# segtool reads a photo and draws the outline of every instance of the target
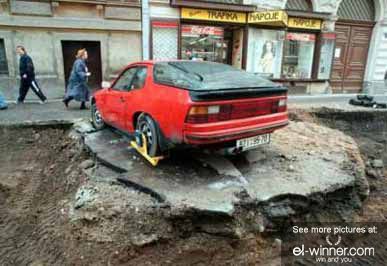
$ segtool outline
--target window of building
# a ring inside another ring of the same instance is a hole
[[[283,52],[283,48],[285,32],[283,31],[269,30],[250,28],[249,33],[248,54],[247,71],[256,73],[269,78],[281,78],[281,69]]]
[[[282,73],[282,77],[286,79],[308,79],[312,78],[312,70],[313,66],[314,52],[316,40],[316,34],[298,33],[287,33],[284,48],[284,53]]]
[[[206,26],[196,25],[182,25],[182,41],[181,58],[188,60],[194,60],[209,61],[223,63],[227,63],[228,47],[227,43],[224,39],[224,29],[221,27]]]
[[[8,66],[6,57],[6,53],[5,49],[4,40],[2,39],[0,39],[0,74],[8,74]]]
[[[359,0],[355,1],[351,0],[343,0],[340,4],[337,14],[340,20],[341,19],[356,21],[374,21],[375,19],[375,10],[374,1],[366,0]]]
[[[313,6],[310,0],[288,0],[286,4],[286,10],[292,10],[299,11],[312,12],[313,10]]]

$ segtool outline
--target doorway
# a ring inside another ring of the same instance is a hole
[[[347,24],[338,22],[336,26],[336,33],[337,35],[335,52],[333,69],[331,82],[334,93],[356,93],[362,90],[368,55],[369,46],[372,35],[373,28],[373,24],[355,25]]]
[[[100,88],[102,80],[101,52],[100,43],[99,41],[61,41],[62,47],[62,51],[64,64],[65,82],[67,88],[69,76],[70,76],[73,64],[75,60],[75,56],[78,50],[84,48],[88,51],[88,55],[87,66],[90,73],[91,71],[91,75],[88,80],[88,84],[91,90],[95,90]]]

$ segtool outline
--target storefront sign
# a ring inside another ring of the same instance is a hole
[[[223,36],[223,32],[224,34],[223,28],[219,27],[206,26],[190,25],[183,25],[182,28],[182,32],[184,36],[195,36],[206,35]]]
[[[336,38],[336,33],[323,33],[322,35],[322,39],[327,40],[335,40]]]
[[[322,21],[318,19],[297,18],[293,17],[289,17],[288,22],[289,29],[290,28],[295,28],[306,29],[319,30],[321,29]]]
[[[211,21],[227,22],[236,23],[246,23],[246,13],[238,12],[227,11],[211,10],[200,9],[186,8],[182,8],[181,11],[181,18],[184,19],[198,20]]]
[[[264,12],[258,12],[250,13],[248,17],[248,23],[253,24],[265,25],[282,26],[287,26],[288,18],[287,13],[283,11],[268,11]]]
[[[177,22],[169,21],[152,21],[152,27],[155,28],[178,28],[178,24]]]
[[[309,42],[314,42],[316,38],[317,37],[313,34],[301,33],[287,33],[286,38],[288,40],[296,41]]]

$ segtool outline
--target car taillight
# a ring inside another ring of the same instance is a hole
[[[278,112],[285,112],[287,109],[287,99],[281,99],[280,101],[279,99],[278,106]]]
[[[221,107],[219,105],[215,105],[213,106],[195,106],[191,107],[187,116],[186,121],[188,123],[203,123],[214,122],[219,121],[219,115],[221,111]]]

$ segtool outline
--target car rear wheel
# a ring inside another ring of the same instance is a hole
[[[98,109],[94,101],[91,106],[91,113],[92,123],[95,129],[100,130],[104,128],[105,126],[105,122],[104,122],[99,110]]]
[[[158,133],[156,124],[152,118],[147,115],[143,114],[141,114],[138,118],[136,128],[136,130],[145,135],[147,141],[148,149],[148,154],[151,156],[155,156],[159,153]]]

